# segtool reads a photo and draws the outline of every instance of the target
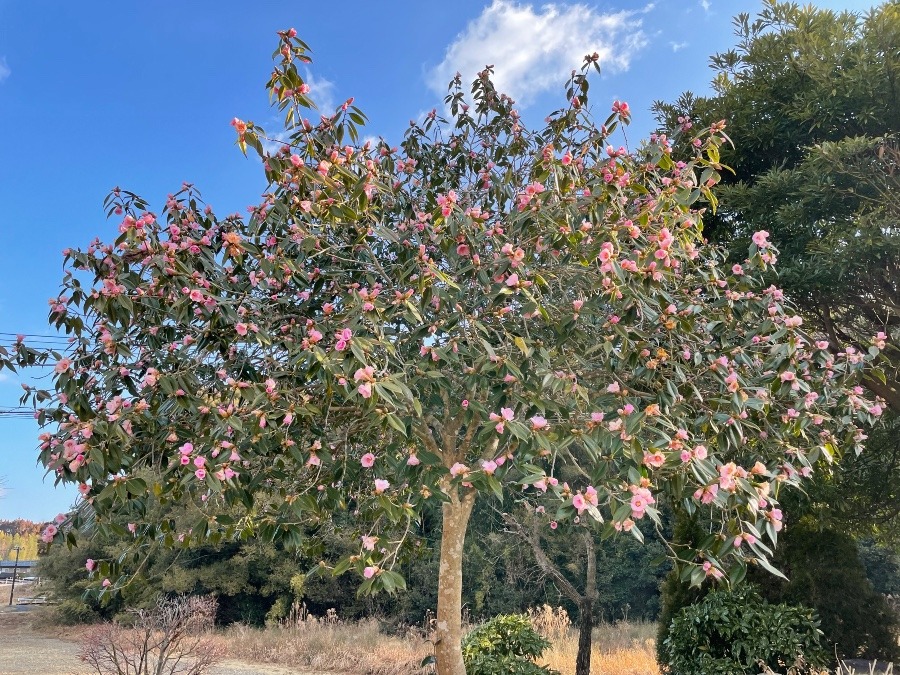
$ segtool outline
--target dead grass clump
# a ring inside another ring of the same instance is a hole
[[[423,671],[420,666],[424,658],[432,653],[432,645],[418,631],[411,629],[401,636],[387,636],[379,630],[378,622],[373,619],[356,622],[345,622],[333,617],[319,619],[310,616],[289,624],[261,629],[235,625],[217,635],[223,641],[231,658],[254,662],[275,663],[315,671],[350,673],[361,675],[406,675]]]
[[[613,624],[602,624],[594,628],[591,661],[591,673],[598,675],[660,675],[655,656],[655,624],[645,622],[621,621]],[[529,616],[536,630],[552,642],[552,646],[544,652],[539,664],[548,666],[565,675],[574,673],[578,646],[577,627],[573,626],[564,608],[555,608],[545,605],[529,611]]]

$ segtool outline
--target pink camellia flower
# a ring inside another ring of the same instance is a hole
[[[362,547],[366,550],[373,551],[378,540],[378,536],[370,536],[364,535],[361,537],[362,543]]]
[[[375,576],[378,571],[378,567],[374,566],[367,566],[364,570],[363,575],[366,579],[370,579]]]
[[[520,282],[519,278],[517,274],[513,273],[507,278],[505,283],[509,287],[514,287],[518,286]]]
[[[706,458],[708,453],[707,448],[703,445],[697,445],[692,452],[693,456],[701,460]]]
[[[371,468],[375,464],[376,458],[373,453],[370,452],[363,455],[360,461],[362,466],[366,468]]]
[[[198,468],[194,473],[196,478],[199,480],[204,480],[207,474],[206,470],[202,468]]]
[[[533,485],[538,490],[543,493],[547,491],[548,488],[546,480],[542,478],[534,482]]]
[[[88,572],[93,572],[96,566],[96,562],[93,558],[88,558],[85,563],[85,567]]]
[[[609,393],[619,393],[621,390],[620,385],[616,382],[614,382],[609,385],[608,384],[607,391]]]
[[[665,456],[661,451],[657,450],[652,453],[644,450],[643,463],[647,466],[657,468],[661,467],[665,462]]]
[[[578,512],[580,514],[587,508],[587,504],[584,497],[581,493],[576,493],[572,499],[572,505]]]
[[[248,324],[242,322],[235,325],[235,329],[238,334],[242,336],[246,336],[248,332]]]
[[[785,371],[780,374],[780,378],[782,382],[786,382],[795,381],[796,377],[795,373],[791,371]]]
[[[369,399],[372,395],[372,385],[368,383],[362,383],[357,387],[358,393],[365,399]]]
[[[549,425],[548,421],[542,416],[536,415],[530,419],[532,426],[533,430],[542,430],[546,429]]]
[[[755,232],[752,236],[752,241],[760,248],[767,248],[769,244],[768,240],[769,232],[763,230]]]
[[[636,519],[641,519],[645,515],[646,509],[649,505],[648,501],[642,494],[636,494],[631,497],[630,504],[632,511],[632,517]]]
[[[482,462],[482,468],[485,473],[489,475],[493,475],[498,467],[497,463],[491,460],[487,460]]]
[[[450,468],[450,472],[451,476],[456,477],[466,474],[468,471],[468,467],[461,463],[457,462]]]
[[[200,468],[204,467],[206,461],[204,457],[203,456],[199,456],[195,458],[194,457],[193,463],[195,467]]]
[[[552,530],[556,530],[558,526],[558,525],[557,521],[551,521],[549,525]]]
[[[815,342],[815,345],[817,349],[822,350],[827,350],[829,346],[829,342],[825,340],[820,340]]]
[[[187,455],[181,455],[180,460],[180,465],[185,466],[189,465],[191,461],[189,456]]]
[[[416,466],[421,463],[415,453],[411,453],[407,460],[406,464],[409,466]]]
[[[107,588],[111,586],[111,581],[107,578],[105,578],[102,582],[102,584],[103,588]]]
[[[66,515],[61,513],[56,516],[55,515],[54,521],[57,525],[62,524],[66,519]]]
[[[87,495],[90,491],[90,487],[88,484],[84,483],[80,483],[78,487],[78,491],[83,497]]]
[[[127,523],[127,528],[132,534],[136,533],[136,529],[137,527],[135,523]]]
[[[734,264],[732,268],[732,273],[737,276],[740,276],[744,274],[744,270],[740,264]]]
[[[67,372],[71,368],[72,362],[69,358],[61,358],[57,363],[54,368],[55,373],[59,374]]]
[[[389,481],[382,479],[374,479],[375,491],[376,494],[381,494],[387,490],[390,486]]]

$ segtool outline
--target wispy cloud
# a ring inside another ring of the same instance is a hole
[[[711,8],[711,1],[709,0],[700,0],[700,2],[699,3],[705,12],[709,12]]]
[[[11,70],[9,67],[5,57],[0,57],[0,83],[7,79],[11,74]]]
[[[304,80],[310,87],[309,97],[316,103],[321,114],[332,115],[337,104],[335,98],[335,83],[323,77],[315,77],[307,70],[303,76]]]
[[[689,42],[669,42],[670,47],[671,47],[673,52],[677,52],[689,46]]]
[[[494,82],[499,91],[507,93],[524,106],[543,92],[562,86],[573,68],[581,66],[585,54],[597,52],[604,72],[627,71],[634,54],[648,44],[639,15],[651,10],[653,5],[646,5],[643,10],[602,13],[584,4],[565,5],[552,3],[543,5],[537,10],[530,4],[518,4],[512,0],[493,0],[492,4],[466,26],[447,49],[443,60],[426,74],[428,86],[438,94],[444,94],[448,83],[458,71],[466,83],[488,64],[495,66]]]

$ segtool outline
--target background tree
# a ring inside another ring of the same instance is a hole
[[[721,268],[716,250],[699,248],[702,199],[712,200],[722,139],[718,125],[701,131],[691,161],[673,163],[666,140],[656,137],[636,156],[610,146],[609,135],[629,112],[619,101],[604,125],[594,123],[587,105],[589,56],[569,83],[567,104],[540,131],[525,130],[511,100],[493,89],[489,68],[479,75],[468,103],[457,79],[447,98],[451,120],[433,114],[408,130],[401,149],[355,144],[362,115],[349,101],[315,125],[302,118],[311,102],[296,64],[309,61],[306,44],[283,32],[268,90],[286,117],[287,142],[279,153],[266,153],[261,128],[235,119],[239,145],[259,152],[270,188],[249,218],[217,218],[191,185],[169,198],[159,218],[141,198],[117,188],[108,200],[109,211],[122,217],[116,242],[67,251],[63,288],[49,319],[74,338],[70,352],[42,352],[20,342],[1,362],[4,368],[53,363],[53,388],[28,392],[48,430],[41,438],[41,460],[62,481],[78,483],[102,529],[113,516],[137,523],[134,551],[152,540],[171,547],[250,536],[302,546],[307,532],[346,512],[362,533],[357,550],[334,565],[333,574],[353,568],[363,579],[362,591],[397,590],[405,585],[396,569],[424,505],[441,503],[442,519],[435,650],[439,673],[462,675],[461,638],[462,562],[466,530],[477,497],[544,494],[556,498],[555,519],[581,517],[639,537],[659,527],[657,497],[720,513],[718,529],[695,550],[675,550],[687,579],[743,575],[747,563],[766,566],[782,518],[776,502],[781,486],[796,483],[821,456],[855,446],[879,410],[850,388],[864,357],[851,352],[830,353],[803,329],[777,288],[762,286],[755,273],[766,270],[776,253],[759,233],[740,268]],[[150,494],[182,504],[194,525],[145,518]],[[96,569],[104,588],[127,584],[117,562],[103,560]],[[562,466],[576,473],[577,483],[557,479]],[[48,525],[46,540],[72,536]]]
[[[887,2],[862,15],[768,0],[756,19],[741,13],[735,20],[737,47],[712,57],[714,96],[698,98],[687,92],[674,104],[656,103],[655,108],[664,129],[726,120],[733,144],[722,148],[722,162],[731,167],[718,191],[719,211],[705,222],[705,236],[728,247],[735,262],[739,262],[754,231],[766,230],[779,248],[778,280],[808,319],[827,336],[835,352],[850,346],[865,351],[872,336],[881,333],[884,350],[864,384],[900,413],[900,304],[900,229],[900,171],[898,145],[900,130],[900,2]]]

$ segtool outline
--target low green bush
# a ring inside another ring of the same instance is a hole
[[[696,604],[683,608],[673,619],[662,650],[668,672],[674,675],[736,675],[762,672],[764,665],[778,673],[805,673],[825,662],[825,655],[820,644],[819,620],[812,609],[783,604],[773,605],[766,603],[752,587],[746,586],[737,592],[713,591]]]
[[[551,643],[535,631],[526,615],[510,614],[496,616],[467,634],[463,641],[463,657],[467,675],[559,675],[556,671],[533,663]]]

